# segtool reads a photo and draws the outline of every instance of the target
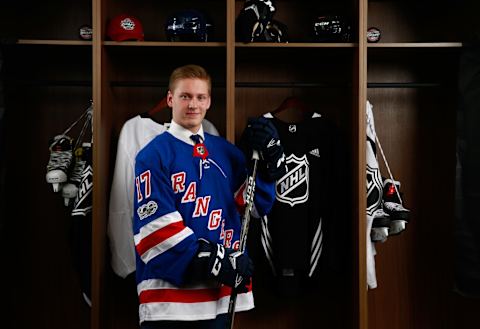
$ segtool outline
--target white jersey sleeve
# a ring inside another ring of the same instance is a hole
[[[133,214],[134,173],[135,157],[140,150],[157,135],[165,131],[165,127],[148,118],[144,118],[140,116],[136,116],[125,123],[120,133],[117,149],[117,153],[113,178],[110,195],[109,210],[107,233],[110,240],[111,264],[114,271],[119,276],[124,278],[135,271],[136,265],[132,224]]]

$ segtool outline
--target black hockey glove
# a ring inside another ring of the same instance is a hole
[[[189,269],[195,268],[198,272],[198,268],[202,268],[203,273],[206,273],[206,277],[214,278],[221,283],[233,288],[240,293],[249,291],[247,286],[250,282],[251,277],[253,273],[253,264],[250,258],[246,254],[231,248],[225,248],[222,244],[217,244],[202,238],[198,240],[199,244],[199,249],[197,254],[192,261],[193,266]]]
[[[252,150],[257,150],[260,154],[262,160],[264,160],[264,165],[259,167],[261,172],[264,171],[270,180],[276,180],[282,177],[287,171],[283,147],[281,144],[278,133],[274,125],[269,119],[262,117],[258,118],[250,118],[241,140],[241,147],[244,151],[248,159],[251,158]]]

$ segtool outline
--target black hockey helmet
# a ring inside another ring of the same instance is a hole
[[[255,42],[273,42],[284,43],[288,42],[287,35],[287,29],[286,25],[276,20],[272,19],[264,28],[262,32],[258,35],[254,35],[253,40]]]
[[[205,42],[208,41],[208,36],[211,32],[212,26],[207,20],[206,16],[198,10],[191,9],[177,12],[170,16],[167,20],[165,26],[165,32],[168,41],[201,41]]]
[[[350,24],[344,16],[338,15],[326,15],[324,16],[318,16],[314,19],[313,26],[313,31],[315,40],[321,42],[349,42],[351,38],[351,28]]]
[[[272,0],[246,0],[243,7],[236,20],[236,37],[238,41],[247,42],[259,41],[259,37],[261,39],[265,37],[266,29],[267,25],[271,23],[274,14],[276,10],[273,4]]]

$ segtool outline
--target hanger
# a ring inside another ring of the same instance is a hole
[[[274,114],[278,114],[285,111],[289,109],[294,109],[302,112],[305,113],[311,112],[310,108],[298,97],[296,96],[289,96],[280,104],[281,105],[270,113]]]
[[[165,96],[151,109],[147,112],[147,115],[151,117],[156,114],[168,107],[167,101],[167,97]]]

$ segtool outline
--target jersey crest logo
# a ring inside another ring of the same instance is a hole
[[[285,175],[276,182],[276,199],[281,202],[286,203],[293,207],[294,205],[306,202],[309,196],[309,162],[305,153],[302,157],[298,157],[291,153],[286,159],[286,164],[288,168],[287,174]]]
[[[199,143],[201,144],[196,144],[193,149],[194,150],[193,155],[195,157],[200,157],[203,159],[205,159],[208,155],[209,154],[208,151],[203,143]]]
[[[288,131],[292,133],[296,132],[296,125],[289,125],[288,130],[290,130]]]

